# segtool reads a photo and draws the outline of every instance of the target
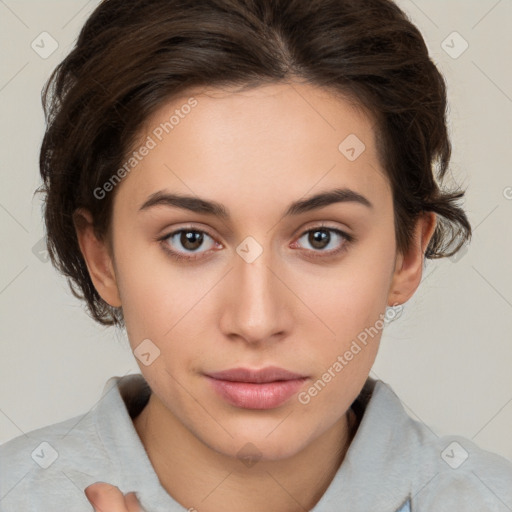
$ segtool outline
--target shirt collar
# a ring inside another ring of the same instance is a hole
[[[417,423],[408,416],[398,398],[389,385],[380,380],[368,378],[360,394],[351,407],[363,417],[341,465],[323,496],[311,512],[337,512],[342,504],[344,510],[359,511],[378,510],[382,512],[405,512],[410,510],[413,495],[425,482],[421,483],[424,476],[418,469],[419,440]],[[421,429],[420,437],[426,433]]]
[[[404,452],[411,444],[410,424],[413,420],[407,415],[400,401],[389,386],[382,381],[368,378],[361,392],[352,407],[361,418],[358,428],[341,465],[323,496],[310,512],[338,512],[341,504],[345,510],[357,511],[378,510],[382,512],[405,512],[409,510],[409,501],[414,484],[411,472],[411,461]],[[119,468],[119,487],[124,493],[137,489],[143,503],[151,503],[156,512],[180,512],[184,509],[162,487],[134,426],[132,420],[149,400],[150,388],[141,374],[131,374],[123,377],[111,377],[105,385],[95,418],[96,428],[106,450],[115,467]]]
[[[153,512],[183,512],[184,508],[172,498],[161,484],[135,428],[130,414],[135,417],[137,411],[143,407],[149,398],[150,388],[141,374],[131,374],[121,377],[115,376],[110,378],[105,384],[95,417],[95,423],[97,432],[114,467],[118,469],[118,482],[107,482],[119,487],[123,493],[136,491],[142,504],[148,504]]]

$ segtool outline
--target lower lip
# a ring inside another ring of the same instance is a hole
[[[235,382],[215,379],[207,377],[216,392],[228,402],[237,407],[248,409],[271,409],[280,406],[297,393],[307,379],[307,378],[298,379],[265,383],[257,383]]]

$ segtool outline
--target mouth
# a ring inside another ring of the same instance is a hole
[[[208,373],[207,376],[219,380],[234,382],[257,383],[266,383],[280,381],[296,380],[298,379],[307,378],[307,376],[296,373],[274,366],[270,366],[260,369],[254,370],[243,368],[235,368],[213,373]]]
[[[277,367],[272,366],[257,370],[242,368],[236,368],[219,372],[211,373],[205,375],[215,392],[222,398],[233,406],[246,409],[270,409],[278,407],[286,402],[297,393],[309,377]]]

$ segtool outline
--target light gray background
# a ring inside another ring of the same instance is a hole
[[[429,262],[419,291],[406,305],[401,318],[390,325],[384,333],[373,375],[391,384],[412,416],[426,423],[437,434],[458,434],[474,440],[479,446],[512,458],[512,273],[510,267],[512,247],[512,137],[512,84],[511,61],[512,35],[512,2],[508,0],[399,0],[400,4],[425,35],[432,57],[447,78],[450,104],[450,126],[454,149],[451,180],[468,189],[465,206],[475,231],[469,250],[460,259]],[[85,20],[99,2],[0,0],[0,33],[2,53],[0,78],[1,134],[1,166],[0,213],[2,260],[0,271],[0,344],[0,443],[34,429],[88,411],[97,401],[107,378],[139,371],[124,334],[94,324],[71,294],[64,279],[32,250],[44,235],[40,198],[31,196],[39,183],[38,154],[44,128],[40,91],[53,68],[70,51]],[[46,30],[59,44],[57,51],[43,60],[30,46]],[[461,56],[453,58],[465,44],[452,32],[457,31],[470,46]]]

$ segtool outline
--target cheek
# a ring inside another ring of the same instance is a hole
[[[323,370],[330,369],[330,373],[317,376],[323,382],[329,382],[326,386],[331,392],[324,393],[324,399],[330,401],[338,392],[343,394],[348,393],[353,399],[366,378],[376,357],[381,336],[385,325],[384,318],[391,279],[391,271],[394,260],[394,247],[378,248],[379,242],[375,240],[374,247],[364,249],[344,260],[336,270],[309,277],[303,290],[305,300],[329,329],[323,329],[322,342],[310,347],[309,353],[313,355]],[[310,331],[318,330],[318,320],[311,320]]]
[[[153,337],[159,339],[169,330],[183,313],[184,307],[196,297],[197,301],[197,294],[192,286],[186,286],[183,275],[177,267],[172,265],[157,243],[153,243],[143,239],[140,234],[133,237],[120,237],[116,245],[117,279],[127,331],[131,334],[134,342],[139,339],[149,338]]]
[[[371,261],[356,254],[349,256],[336,267],[302,278],[303,286],[299,294],[324,323],[330,330],[324,329],[326,336],[336,337],[337,343],[340,349],[348,342],[366,328],[370,328],[378,319],[380,314],[384,312],[386,308],[391,278],[391,270],[393,262],[393,257],[379,250],[379,256]]]
[[[136,350],[143,341],[149,339],[157,348],[160,353],[158,360],[146,367],[139,365],[144,374],[158,374],[166,370],[180,374],[197,353],[198,347],[206,338],[199,335],[201,325],[209,321],[208,309],[212,299],[211,290],[219,276],[204,272],[202,276],[190,274],[177,267],[165,262],[164,258],[153,261],[151,265],[141,265],[139,260],[132,254],[131,258],[127,259],[122,267],[122,279],[120,285],[120,291],[127,333],[132,350]]]
[[[322,411],[322,427],[333,423],[348,409],[359,393],[367,378],[375,359],[385,324],[383,320],[386,304],[386,294],[382,292],[383,285],[368,277],[368,283],[362,283],[360,279],[347,280],[344,287],[339,286],[330,290],[331,298],[326,295],[316,304],[323,307],[322,318],[335,334],[327,332],[319,342],[305,347],[310,360],[317,371],[309,388],[305,389],[299,401],[309,411],[316,409]]]
[[[337,264],[324,265],[290,266],[281,270],[300,301],[290,295],[290,312],[295,318],[295,332],[299,343],[322,339],[323,343],[303,347],[318,358],[323,366],[334,362],[337,356],[348,350],[352,341],[361,333],[375,324],[386,305],[394,248],[388,241],[394,239],[384,234],[382,227],[366,234],[365,239],[355,244]],[[158,245],[146,242],[134,243],[128,238],[119,241],[116,250],[118,255],[119,287],[128,334],[133,350],[145,339],[153,340],[162,352],[185,354],[188,347],[202,342],[193,338],[201,329],[197,321],[205,327],[205,323],[215,320],[222,310],[216,297],[221,297],[223,284],[218,282],[223,272],[208,266],[198,266],[195,270],[185,269],[170,261]],[[370,350],[365,350],[365,355],[359,354],[357,360],[363,364],[366,358],[371,358]],[[180,339],[188,343],[176,343]],[[215,329],[216,325],[206,326]]]

